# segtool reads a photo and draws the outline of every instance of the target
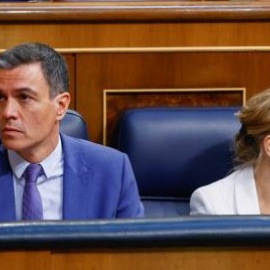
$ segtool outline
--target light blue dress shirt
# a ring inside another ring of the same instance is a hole
[[[45,175],[40,176],[37,181],[37,186],[40,193],[42,199],[43,209],[43,218],[46,220],[58,220],[62,219],[63,191],[63,155],[62,150],[61,139],[59,136],[59,141],[57,146],[53,152],[44,160],[40,163],[44,170]],[[14,151],[9,150],[8,153],[9,161],[13,172],[14,188],[15,199],[16,217],[17,220],[22,220],[22,207],[23,193],[25,182],[23,175],[26,168],[30,163],[26,161]]]

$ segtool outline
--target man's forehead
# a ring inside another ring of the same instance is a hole
[[[50,93],[50,88],[47,80],[44,75],[39,62],[35,62],[37,63],[24,64],[12,69],[0,69],[0,90],[5,91],[13,90],[17,92],[20,91],[31,91],[31,89],[38,91],[39,88],[47,88]]]

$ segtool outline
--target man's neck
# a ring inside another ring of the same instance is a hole
[[[51,140],[48,142],[46,142],[46,145],[40,145],[35,148],[31,147],[31,149],[25,149],[22,151],[17,153],[21,156],[21,157],[30,163],[40,163],[45,159],[54,151],[57,146],[59,142],[59,136],[55,137],[57,138]]]

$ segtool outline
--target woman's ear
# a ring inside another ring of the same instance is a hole
[[[263,140],[263,144],[264,150],[268,157],[270,158],[270,135],[267,135]]]
[[[57,108],[56,110],[57,116],[57,120],[62,120],[65,114],[68,109],[70,102],[70,94],[67,92],[65,92],[58,95],[57,94],[56,100],[56,104]]]

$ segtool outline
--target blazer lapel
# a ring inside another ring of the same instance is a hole
[[[0,200],[0,221],[16,221],[15,206],[14,188],[13,179],[13,175],[8,160],[7,152],[0,145]]]
[[[236,214],[245,215],[259,215],[260,213],[257,194],[254,176],[253,172],[253,168],[252,166],[244,168],[240,172],[240,177],[238,177],[235,181],[235,190]]]
[[[90,181],[85,181],[85,179],[89,179],[90,172],[84,159],[77,143],[73,140],[69,138],[64,135],[61,135],[63,147],[64,161],[63,189],[63,219],[87,219],[89,211],[87,204],[85,204],[89,199],[89,189]]]

